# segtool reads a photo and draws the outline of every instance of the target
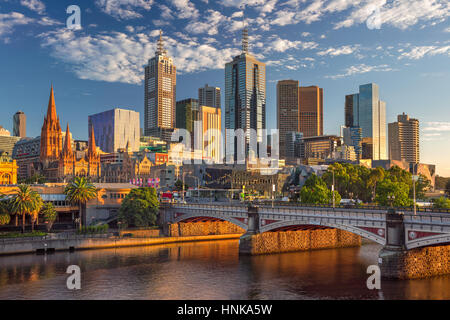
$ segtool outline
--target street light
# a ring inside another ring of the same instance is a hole
[[[332,173],[333,179],[332,188],[333,204],[333,208],[335,208],[335,191],[334,193],[335,187],[335,180],[334,169],[332,169]]]

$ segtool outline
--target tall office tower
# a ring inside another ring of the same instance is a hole
[[[234,57],[233,61],[226,64],[225,69],[225,128],[227,129],[225,137],[226,141],[226,156],[230,159],[237,159],[237,138],[229,131],[239,129],[243,129],[246,133],[246,151],[245,158],[248,158],[248,154],[250,139],[250,129],[256,129],[257,141],[263,143],[262,130],[266,128],[266,65],[258,60],[249,53],[248,36],[248,29],[243,29],[242,52],[239,56]]]
[[[26,115],[22,111],[18,111],[13,117],[13,134],[14,136],[23,138],[26,137]]]
[[[347,103],[347,101],[352,101],[353,119],[352,127],[361,127],[363,142],[367,147],[362,149],[368,151],[367,149],[371,144],[372,152],[363,152],[363,154],[371,154],[371,158],[374,160],[383,160],[387,159],[386,137],[386,102],[379,100],[379,88],[377,84],[372,83],[368,84],[362,85],[359,88],[359,94],[350,95],[346,97],[346,121],[347,119],[347,110],[350,114],[350,107]]]
[[[175,126],[176,83],[176,67],[164,48],[164,43],[162,37],[162,32],[160,32],[160,37],[157,44],[157,49],[154,57],[150,59],[148,64],[145,68],[145,117],[144,122],[145,136],[151,136],[158,137],[166,141],[170,141],[173,130]]]
[[[343,130],[343,137],[344,145],[351,146],[353,147],[356,155],[356,159],[358,160],[362,159],[362,129],[359,127],[355,127],[352,126],[348,127],[344,127]]]
[[[316,86],[312,86],[308,87],[299,87],[299,102],[300,122],[298,131],[303,133],[304,137],[310,137],[319,136],[323,135],[323,89]]]
[[[118,108],[88,116],[89,128],[93,128],[97,144],[103,152],[110,153],[116,152],[120,149],[125,149],[127,145],[133,151],[139,151],[140,145],[140,121],[139,112]]]
[[[303,137],[303,134],[300,132],[295,132],[291,131],[286,134],[285,141],[285,147],[286,151],[285,155],[287,163],[296,163],[296,158],[300,158],[302,154],[302,149],[301,151],[299,147]]]
[[[222,163],[222,148],[220,136],[216,132],[221,132],[221,109],[218,107],[200,106],[201,110],[202,130],[202,150],[203,158],[211,161],[214,163]]]
[[[299,131],[300,123],[299,100],[299,81],[293,80],[282,80],[277,82],[277,128],[279,131],[279,147],[280,157],[284,159],[288,156],[287,151],[287,144],[286,140],[289,133],[293,132],[294,133]]]
[[[398,115],[398,121],[393,123],[389,123],[388,127],[389,145],[389,158],[392,160],[397,160],[418,163],[420,162],[419,143],[419,120],[410,118],[404,112],[402,115]]]
[[[194,122],[201,120],[200,114],[199,101],[196,99],[189,98],[176,102],[176,128],[188,130],[192,134],[194,130]]]
[[[206,84],[204,88],[199,88],[199,96],[198,100],[200,106],[208,106],[212,107],[221,108],[221,89],[218,87],[212,87],[207,85],[209,84]]]

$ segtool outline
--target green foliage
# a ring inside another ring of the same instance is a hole
[[[447,194],[448,195],[450,196],[450,178],[449,180],[446,184],[445,191]]]
[[[10,223],[11,218],[9,214],[5,213],[1,213],[3,214],[0,214],[0,226],[2,225],[6,225]]]
[[[314,174],[306,180],[305,184],[300,191],[300,199],[302,203],[311,204],[328,204],[332,203],[333,199],[333,193],[328,188],[324,180]],[[335,203],[338,204],[340,203],[341,197],[338,191],[335,191]]]
[[[133,189],[125,198],[122,203],[119,213],[119,220],[123,226],[146,227],[155,225],[157,221],[157,216],[159,209],[159,204],[155,188],[140,188],[138,189]]]
[[[29,215],[33,217],[37,216],[43,205],[43,201],[39,194],[31,189],[29,185],[19,185],[19,189],[16,194],[13,198],[10,203],[10,209],[13,214],[22,214],[22,232],[26,231],[25,230],[25,215]]]
[[[97,226],[83,226],[80,231],[79,229],[77,232],[77,234],[100,234],[107,233],[109,229],[109,226],[106,224],[103,225]]]
[[[0,238],[16,238],[35,237],[40,237],[45,236],[48,234],[44,232],[34,231],[30,233],[6,232],[2,233],[0,233]]]
[[[435,188],[438,190],[446,190],[446,187],[448,183],[450,188],[450,178],[442,177],[437,175],[435,179]]]
[[[52,227],[55,220],[56,220],[57,214],[56,210],[51,202],[45,202],[41,210],[41,214],[43,215],[45,223],[46,223],[47,231],[50,231]]]
[[[376,201],[379,205],[384,206],[390,206],[391,204],[396,207],[408,207],[413,205],[413,201],[409,197],[409,193],[410,187],[405,182],[401,181],[393,181],[387,177],[377,185],[376,193]],[[392,200],[388,198],[393,196],[395,198]]]
[[[177,180],[174,185],[176,191],[182,191],[183,189],[183,182],[181,180]],[[188,190],[189,188],[187,184],[185,182],[184,186],[184,190]]]
[[[76,177],[73,181],[67,185],[63,193],[66,194],[66,199],[73,204],[78,204],[83,203],[83,204],[97,196],[97,190],[95,186],[91,183],[84,177]]]
[[[433,208],[442,209],[450,209],[450,199],[448,199],[444,197],[439,197],[441,198],[435,199],[433,201]]]

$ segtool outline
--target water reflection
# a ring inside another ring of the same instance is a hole
[[[189,243],[172,245],[56,253],[51,255],[25,255],[0,257],[0,299],[381,299],[450,299],[450,276],[445,276],[419,280],[401,281],[382,281],[382,291],[374,291],[366,289],[367,265],[376,264],[380,246],[373,244],[365,245],[360,248],[348,248],[248,257],[238,257],[238,240]],[[71,291],[66,288],[66,268],[73,264],[80,265],[82,272],[82,289],[78,291]]]

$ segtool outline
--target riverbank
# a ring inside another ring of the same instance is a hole
[[[226,234],[224,235],[183,236],[177,237],[141,238],[124,238],[114,237],[106,235],[102,236],[86,236],[74,235],[61,238],[36,237],[29,239],[10,239],[0,240],[0,255],[7,255],[33,253],[41,253],[59,251],[98,249],[142,246],[160,245],[165,244],[188,242],[239,239],[242,234]]]

